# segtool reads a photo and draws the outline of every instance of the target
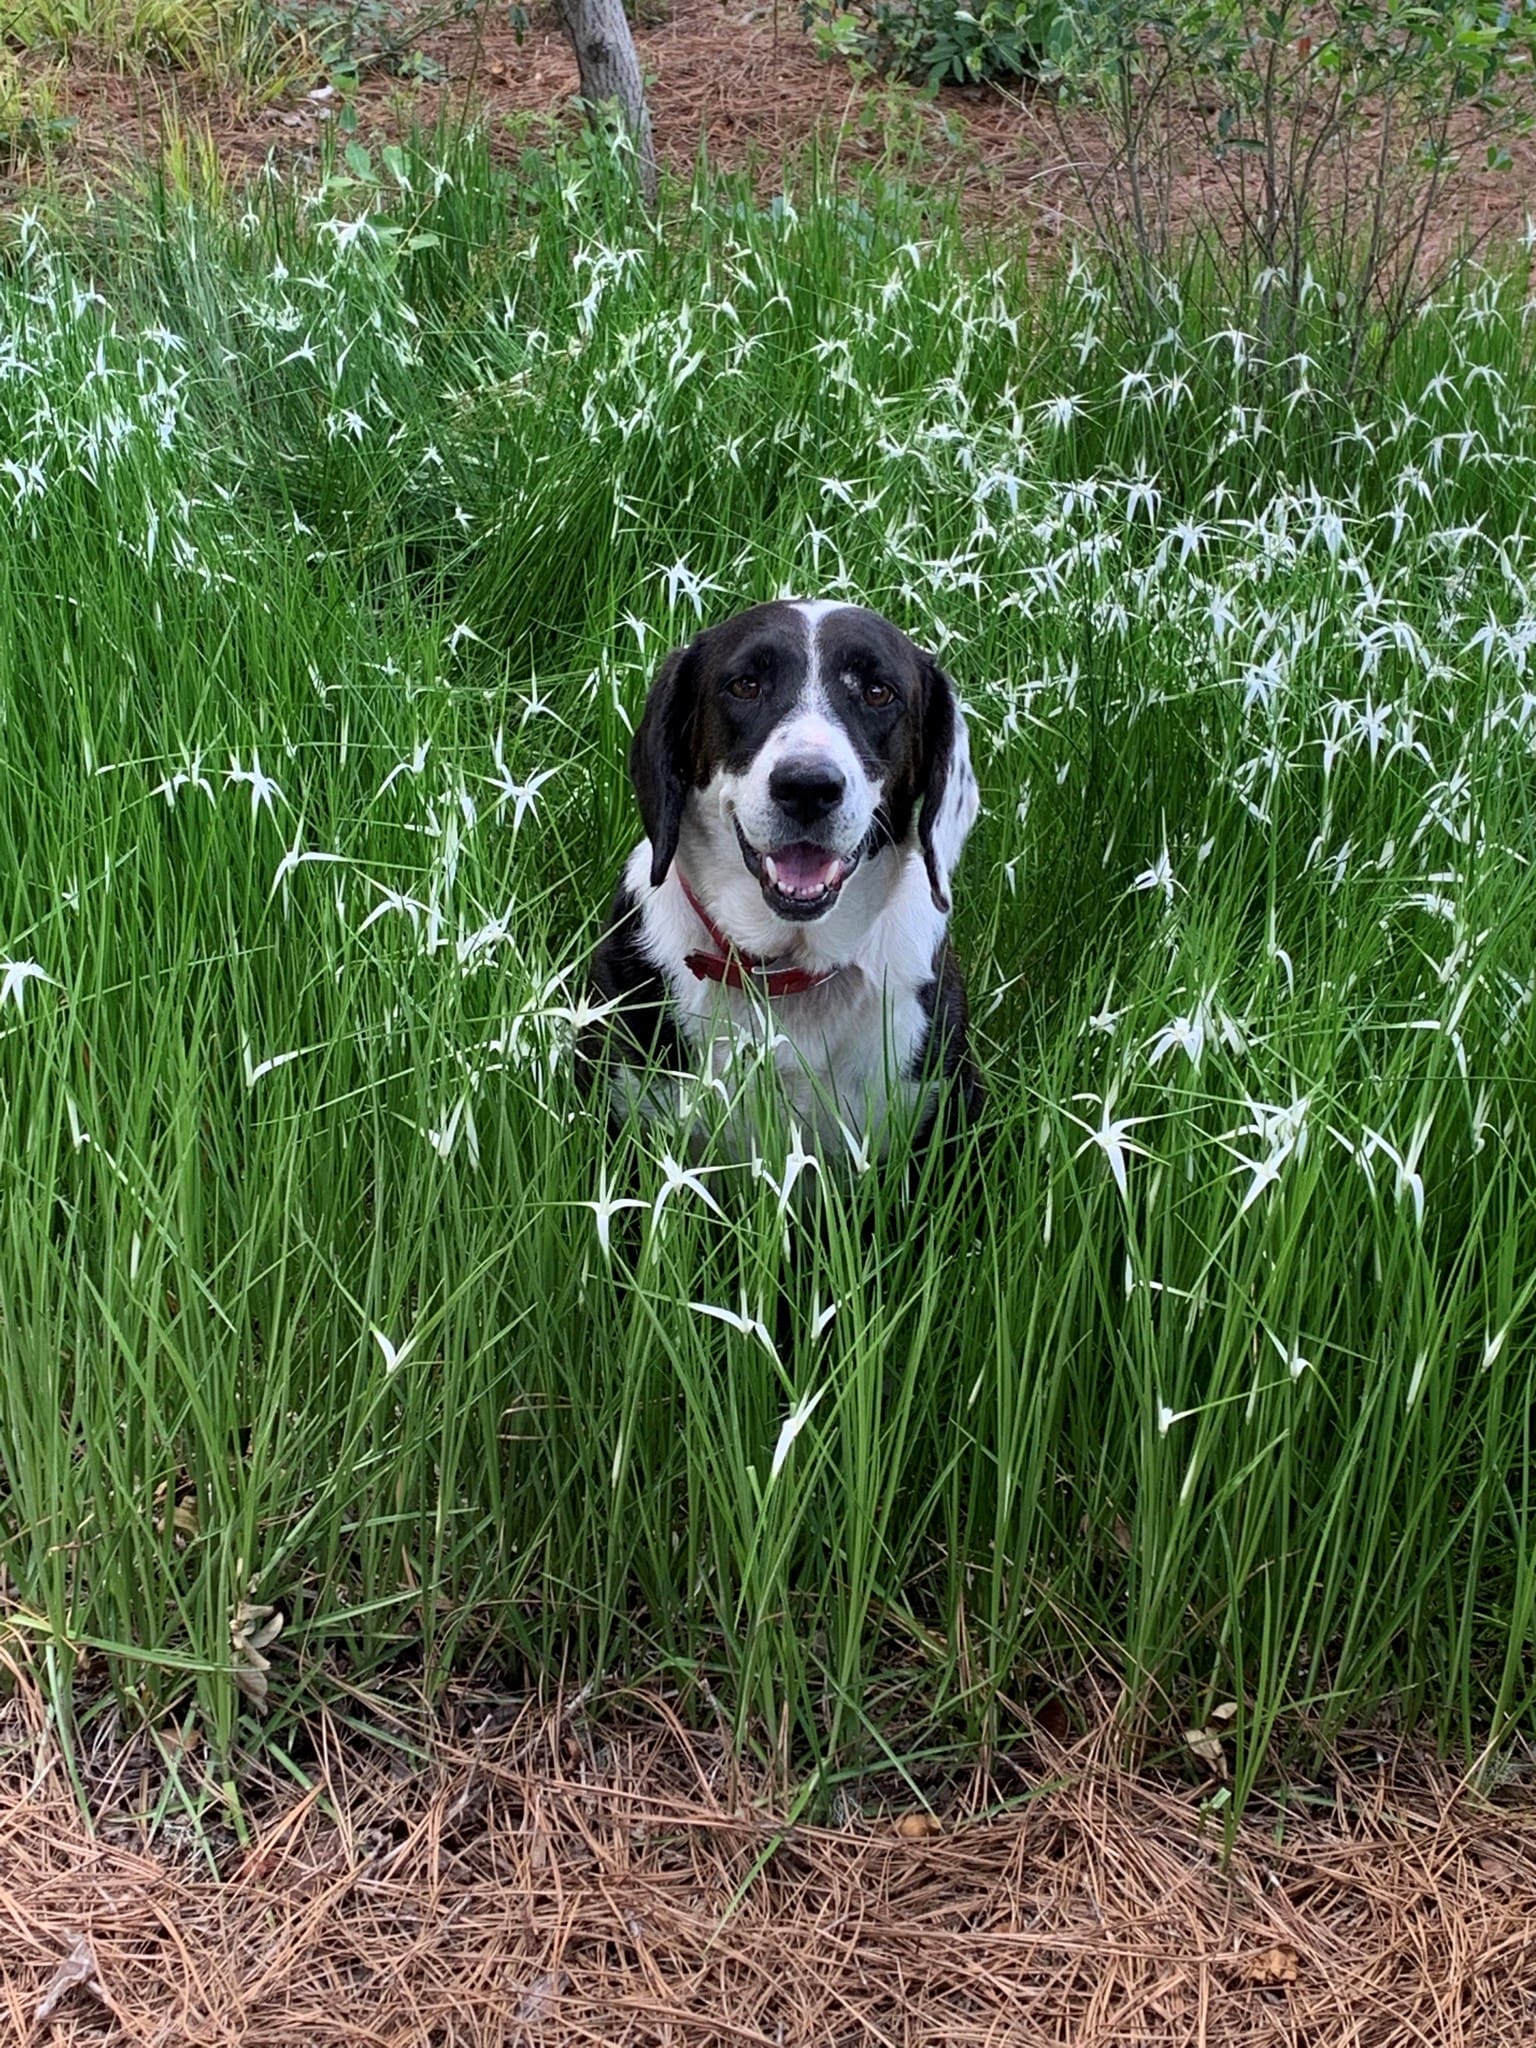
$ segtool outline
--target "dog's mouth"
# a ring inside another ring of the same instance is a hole
[[[807,840],[791,842],[767,853],[750,846],[737,822],[735,828],[745,865],[758,881],[766,903],[775,914],[790,921],[810,921],[824,914],[837,902],[841,890],[862,859],[862,847],[849,854],[838,854]]]

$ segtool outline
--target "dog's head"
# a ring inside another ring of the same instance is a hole
[[[715,854],[738,857],[774,917],[802,925],[826,916],[861,863],[917,840],[936,907],[948,910],[950,877],[979,805],[964,720],[951,683],[936,662],[882,616],[853,605],[779,601],[762,604],[704,632],[668,656],[657,675],[631,749],[630,768],[651,850],[653,886],[666,878],[689,815]]]

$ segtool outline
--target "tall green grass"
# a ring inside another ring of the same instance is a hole
[[[60,1716],[110,1683],[149,1717],[192,1706],[219,1754],[318,1694],[402,1668],[588,1682],[660,1671],[802,1769],[1009,1736],[1038,1692],[1090,1668],[1124,1687],[1129,1723],[1161,1737],[1224,1704],[1236,1789],[1347,1723],[1384,1716],[1475,1746],[1532,1725],[1533,1070],[1536,565],[1528,528],[1536,450],[1525,305],[1494,277],[1420,322],[1364,417],[1333,400],[1325,308],[1310,356],[1262,365],[1236,311],[1200,298],[1148,356],[1122,336],[1088,266],[1046,272],[898,182],[806,183],[773,205],[706,178],[652,231],[597,155],[497,168],[474,142],[363,159],[301,194],[274,182],[223,217],[160,204],[68,239],[17,223],[0,280],[0,1082],[0,1551],[10,1647],[47,1675]],[[854,1155],[785,1173],[796,1135],[779,1121],[756,1173],[688,1157],[664,1130],[611,1146],[570,1074],[586,956],[636,823],[622,760],[651,672],[698,623],[784,589],[869,601],[940,653],[968,703],[986,811],[959,872],[956,921],[992,1103],[985,1137],[907,1196]]]

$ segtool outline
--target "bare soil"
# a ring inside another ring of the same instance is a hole
[[[1250,1808],[1227,1857],[1206,1787],[1116,1772],[1102,1736],[1071,1747],[1038,1729],[1010,1804],[981,1776],[925,1806],[900,1789],[829,1826],[798,1823],[770,1787],[733,1765],[728,1738],[685,1733],[665,1699],[632,1702],[627,1720],[595,1726],[576,1712],[480,1703],[457,1737],[423,1723],[381,1725],[373,1736],[317,1722],[307,1768],[245,1783],[238,1832],[218,1808],[200,1834],[166,1811],[166,1764],[143,1742],[84,1755],[77,1791],[34,1703],[19,1697],[0,1714],[0,2036],[9,2042],[135,2044],[135,2048],[393,2048],[525,2042],[668,2048],[928,2048],[928,2044],[1361,2048],[1515,2048],[1536,2038],[1536,1802],[1516,1785],[1479,1798],[1407,1752]]]

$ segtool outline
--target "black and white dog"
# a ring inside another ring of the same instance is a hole
[[[701,633],[662,663],[630,750],[630,770],[647,836],[630,857],[590,973],[604,1016],[582,1039],[582,1066],[605,1081],[613,1120],[662,1106],[638,1075],[640,1061],[727,1086],[744,1052],[771,1062],[792,1119],[823,1142],[879,1149],[892,1116],[910,1118],[919,1139],[932,1130],[942,1083],[950,1079],[962,1115],[978,1107],[981,1087],[968,1050],[965,990],[947,938],[951,878],[979,805],[963,713],[937,662],[880,615],[849,604],[777,601],[759,605]]]

